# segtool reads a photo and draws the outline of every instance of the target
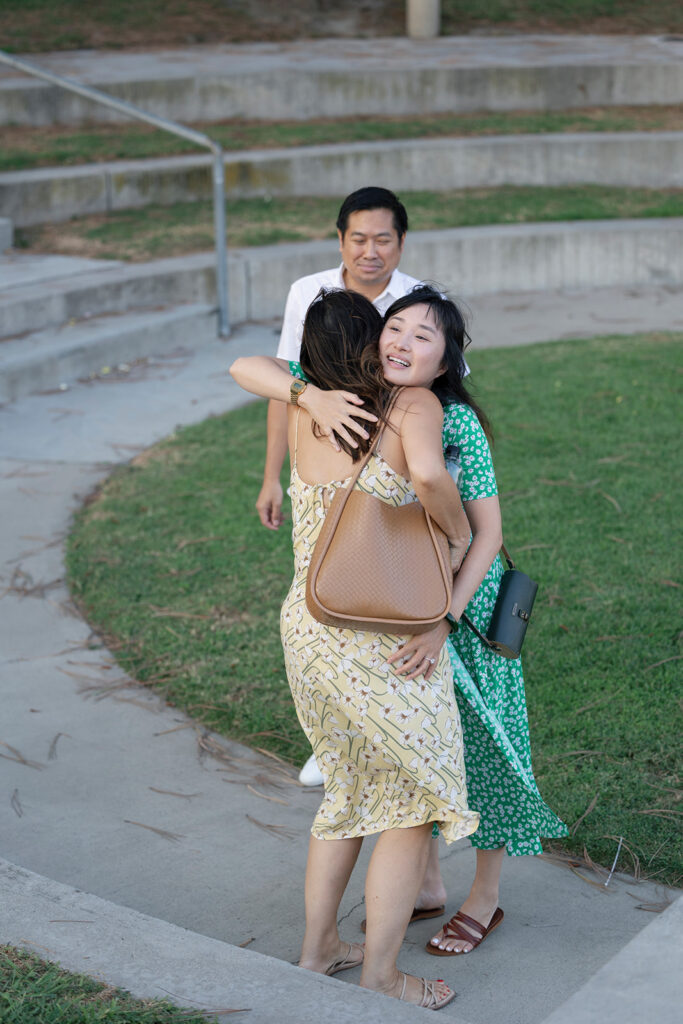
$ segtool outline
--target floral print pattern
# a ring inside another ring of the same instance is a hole
[[[504,659],[487,648],[464,623],[452,634],[447,644],[452,657],[467,668],[467,676],[455,675],[456,697],[461,714],[470,805],[480,812],[480,828],[471,838],[473,846],[484,849],[493,849],[505,845],[509,855],[538,854],[542,852],[540,837],[558,838],[567,834],[566,826],[543,801],[533,776],[524,682],[521,661]],[[458,446],[462,471],[459,485],[462,501],[470,501],[498,494],[488,440],[476,415],[470,406],[453,404],[445,409],[443,444]],[[504,569],[498,555],[465,612],[481,632],[486,633],[494,607]]]
[[[290,492],[292,502],[295,575],[281,612],[281,629],[287,674],[298,716],[312,746],[325,781],[325,795],[312,825],[312,834],[321,839],[340,839],[367,835],[389,829],[436,823],[448,843],[476,832],[479,816],[468,807],[461,725],[453,684],[454,675],[468,676],[458,657],[444,647],[429,682],[420,677],[407,682],[385,660],[405,641],[405,637],[324,626],[311,616],[305,604],[306,573],[325,514],[324,498],[345,482],[339,481],[325,485],[310,485],[300,479],[295,463],[292,469]],[[375,454],[361,473],[357,486],[396,506],[417,499],[411,485]]]

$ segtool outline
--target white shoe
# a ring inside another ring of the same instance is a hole
[[[304,786],[310,787],[323,785],[324,780],[316,762],[315,755],[312,754],[302,768],[299,774],[299,782]]]

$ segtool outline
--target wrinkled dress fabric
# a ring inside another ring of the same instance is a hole
[[[533,775],[525,690],[521,659],[507,660],[487,649],[464,623],[456,633],[451,635],[447,645],[453,659],[467,668],[467,674],[455,677],[456,696],[461,715],[470,806],[480,812],[480,828],[471,838],[474,847],[493,850],[504,845],[510,855],[537,854],[542,852],[541,837],[558,838],[567,835],[567,827],[542,799]],[[453,404],[444,409],[443,445],[458,448],[461,472],[458,484],[463,502],[496,495],[497,489],[489,445],[476,414],[469,406]],[[467,606],[466,613],[482,633],[486,634],[504,570],[498,555],[481,585]]]
[[[313,822],[312,835],[323,840],[357,837],[391,829],[436,823],[448,843],[476,832],[479,816],[468,808],[461,723],[454,691],[454,675],[469,676],[456,654],[444,647],[428,682],[421,677],[408,681],[385,662],[407,637],[329,627],[320,623],[309,614],[305,601],[306,576],[312,551],[325,515],[325,491],[329,500],[341,481],[325,485],[307,484],[299,477],[295,459],[291,479],[295,575],[281,611],[281,630],[287,675],[299,719],[312,746],[325,783],[325,795]],[[413,487],[380,457],[372,455],[356,486],[395,506],[417,499]]]

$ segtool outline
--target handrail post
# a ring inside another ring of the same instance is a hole
[[[30,75],[40,78],[92,101],[116,110],[131,118],[143,121],[179,137],[188,139],[197,145],[208,148],[213,153],[213,190],[216,266],[216,286],[218,305],[218,332],[220,337],[229,337],[230,331],[228,300],[228,278],[223,151],[219,144],[205,134],[170,120],[142,110],[127,102],[79,82],[43,69],[33,63],[0,50],[0,61]]]
[[[227,245],[226,238],[225,193],[224,183],[225,177],[223,155],[221,147],[216,145],[213,156],[213,191],[214,225],[216,253],[216,286],[218,303],[219,333],[220,337],[230,337],[228,282]]]

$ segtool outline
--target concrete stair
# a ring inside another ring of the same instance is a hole
[[[152,54],[76,52],[35,56],[35,62],[121,96],[149,110],[185,121],[238,117],[258,119],[410,114],[445,111],[566,109],[593,105],[683,103],[683,43],[674,39],[611,37],[532,37],[353,40],[315,40],[300,44],[201,47]],[[210,183],[207,158],[202,155],[0,175],[0,402],[148,355],[201,344],[215,337],[215,259],[213,251],[138,264],[6,252],[14,223],[23,226],[82,214],[209,197]],[[239,153],[225,159],[229,195],[340,195],[373,180],[403,192],[417,186],[433,190],[513,184],[545,185],[593,182],[660,188],[683,187],[683,131],[396,141]],[[502,225],[410,233],[401,267],[414,276],[435,282],[462,299],[505,293],[634,287],[676,291],[683,286],[683,218]],[[336,240],[231,250],[229,256],[230,319],[233,324],[281,317],[290,281],[339,261]],[[44,125],[116,120],[106,109],[0,66],[0,123]]]
[[[522,135],[472,138],[414,139],[248,151],[226,155],[226,193],[229,198],[273,196],[342,196],[373,180],[399,192],[416,188],[438,191],[460,188],[488,188],[503,185],[529,185],[548,186],[591,184],[654,188],[683,188],[683,131]],[[17,227],[64,221],[77,216],[212,198],[211,158],[202,155],[104,163],[62,168],[0,173],[0,216],[12,218]]]
[[[592,106],[670,104],[683,102],[682,41],[665,37],[533,36],[517,37],[445,37],[424,42],[399,38],[354,40],[324,39],[285,44],[222,45],[195,47],[152,54],[75,52],[31,56],[36,62],[52,70],[90,84],[162,116],[186,122],[231,118],[308,120],[314,118],[489,110],[556,110]],[[0,68],[0,124],[40,125],[122,120],[121,116],[49,85]]]
[[[0,401],[8,399],[144,355],[171,350],[179,344],[195,346],[215,336],[215,256],[211,251],[138,265],[60,257],[0,256],[0,263]],[[664,219],[509,225],[410,233],[402,265],[407,273],[435,282],[462,299],[505,292],[548,291],[566,289],[654,286],[677,290],[683,287],[683,219]],[[232,324],[281,317],[290,281],[338,262],[338,248],[333,240],[234,250],[229,257],[229,289]]]
[[[55,388],[63,384],[104,370],[106,374],[138,359],[159,353],[169,353],[179,348],[190,349],[216,339],[216,310],[210,305],[194,304],[162,310],[139,311],[111,316],[99,316],[92,319],[34,332],[15,339],[0,341],[0,403],[10,402],[28,393]]]

